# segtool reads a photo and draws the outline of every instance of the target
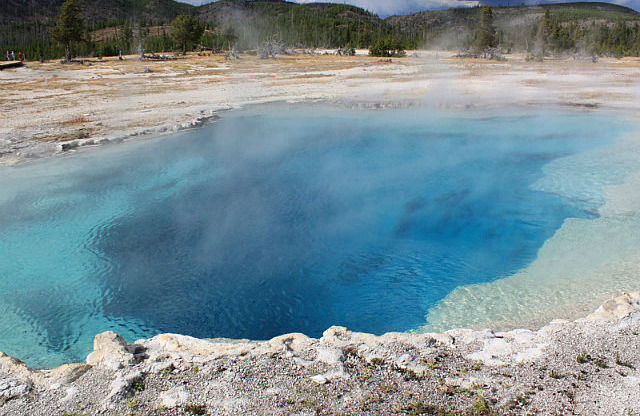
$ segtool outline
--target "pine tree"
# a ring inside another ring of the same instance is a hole
[[[486,54],[489,49],[496,47],[498,43],[496,29],[493,22],[493,16],[492,9],[489,5],[481,8],[481,12],[480,21],[476,28],[474,43],[475,50],[480,53]]]
[[[551,47],[553,34],[553,26],[549,11],[547,8],[538,28],[537,39],[540,51],[543,57],[547,53],[549,48]]]
[[[62,6],[60,15],[58,17],[56,26],[50,29],[50,35],[53,40],[65,46],[65,61],[70,61],[72,57],[72,47],[73,43],[82,41],[84,32],[84,22],[80,15],[80,10],[76,3],[76,0],[66,0]]]
[[[171,35],[182,47],[183,54],[186,53],[187,44],[197,42],[201,37],[204,32],[204,28],[200,23],[199,19],[195,16],[187,15],[179,15],[171,24]]]

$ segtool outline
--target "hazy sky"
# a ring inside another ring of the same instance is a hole
[[[383,18],[392,15],[408,14],[420,11],[442,9],[458,7],[470,7],[479,5],[482,1],[474,0],[293,0],[299,3],[324,2],[353,4],[376,14]],[[569,1],[573,0],[485,0],[481,3],[493,5],[522,4],[553,3]],[[640,0],[606,0],[612,3],[618,4],[633,8],[640,11]],[[216,0],[177,0],[196,5],[206,4]],[[596,0],[585,0],[588,1],[598,1]]]
[[[395,0],[391,1],[387,0],[346,0],[345,3],[352,4],[377,14],[383,17],[391,15],[395,15],[406,14],[425,10],[442,9],[458,7],[466,7],[479,5],[479,1],[475,0]],[[298,3],[308,3],[317,2],[318,0],[297,0]],[[325,2],[342,3],[342,1],[328,1],[320,0]]]
[[[406,14],[425,10],[442,9],[455,7],[476,6],[480,2],[476,0],[294,0],[298,3],[328,2],[335,3],[343,3],[352,4],[384,17],[391,15]],[[206,4],[212,2],[212,0],[178,0],[180,1],[196,5]]]

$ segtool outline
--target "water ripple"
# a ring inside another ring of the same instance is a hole
[[[0,305],[0,350],[26,358],[32,366],[84,359],[94,334],[111,328],[131,341],[161,332],[178,332],[196,336],[264,339],[287,332],[303,332],[316,337],[334,323],[373,333],[415,329],[424,324],[426,311],[458,287],[501,279],[533,261],[540,246],[570,217],[590,218],[606,177],[598,175],[582,188],[567,194],[554,179],[542,180],[543,170],[552,160],[607,144],[609,136],[622,128],[610,117],[553,112],[511,117],[508,112],[494,113],[443,112],[418,110],[381,112],[335,110],[324,106],[253,109],[231,115],[211,126],[172,137],[115,146],[2,171],[10,185],[0,189]]]

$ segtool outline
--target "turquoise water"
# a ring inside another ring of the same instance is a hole
[[[565,198],[531,189],[549,162],[613,143],[630,126],[610,115],[562,110],[444,111],[429,109],[376,111],[282,104],[227,113],[217,124],[172,136],[98,148],[0,170],[3,181],[0,196],[0,350],[23,359],[31,366],[51,366],[85,359],[96,333],[113,329],[130,341],[168,331],[196,336],[265,339],[291,331],[316,336],[333,324],[367,332],[408,331],[424,326],[427,311],[456,287],[503,278],[526,266],[567,217],[595,218],[602,201],[596,188],[591,199]]]

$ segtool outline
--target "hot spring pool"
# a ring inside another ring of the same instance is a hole
[[[168,331],[195,336],[264,339],[292,331],[318,336],[332,324],[372,333],[433,329],[510,318],[510,313],[483,307],[473,296],[452,303],[448,297],[506,280],[535,264],[540,248],[570,219],[594,224],[606,199],[605,186],[622,183],[634,165],[597,156],[613,150],[634,126],[626,120],[609,114],[563,110],[504,109],[488,111],[415,109],[409,110],[350,110],[323,105],[290,105],[282,104],[231,112],[208,127],[170,136],[104,147],[1,169],[0,214],[0,351],[19,357],[32,366],[51,366],[85,359],[96,333],[113,329],[130,341]],[[520,293],[516,296],[505,295],[517,323]],[[534,275],[522,290],[542,294]],[[491,288],[490,295],[499,297],[500,289]]]

